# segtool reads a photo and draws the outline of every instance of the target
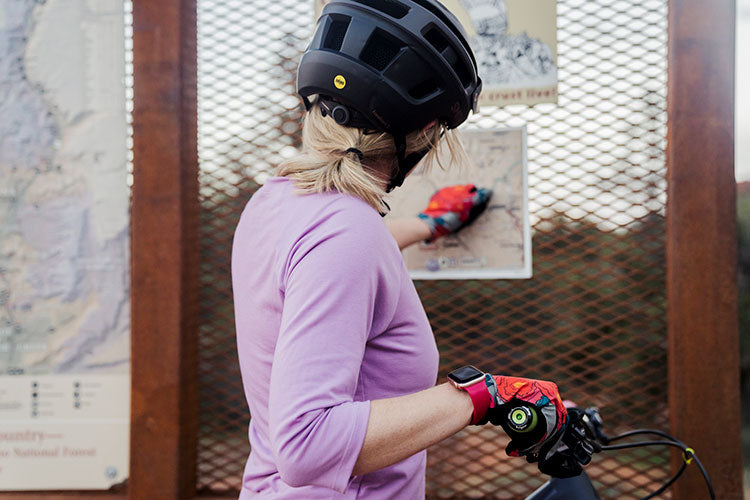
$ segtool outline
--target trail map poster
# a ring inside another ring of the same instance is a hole
[[[0,1],[0,70],[5,86],[0,85],[0,330],[0,490],[81,490],[106,489],[128,478],[130,385],[129,190],[127,185],[124,11],[122,0],[48,0],[44,2]]]
[[[458,19],[464,27],[478,63],[478,73],[483,81],[483,88],[479,101],[479,105],[500,106],[518,104],[557,103],[557,17],[556,12],[557,0],[440,0]],[[316,20],[328,0],[314,0],[314,11]]]
[[[494,191],[486,211],[469,226],[455,234],[446,236],[433,243],[419,243],[405,249],[403,255],[412,279],[475,279],[530,278],[532,274],[530,228],[528,209],[526,148],[526,128],[516,128],[462,131],[461,138],[470,157],[470,165],[462,169],[455,167],[443,170],[436,166],[427,174],[420,167],[406,179],[403,186],[393,191],[387,200],[392,209],[388,217],[413,217],[423,209],[434,192],[445,186],[471,183]]]

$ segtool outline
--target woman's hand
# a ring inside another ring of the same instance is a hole
[[[507,376],[492,376],[484,378],[491,396],[490,407],[485,418],[495,425],[501,425],[512,439],[505,451],[510,456],[525,456],[530,462],[546,458],[554,453],[562,437],[567,419],[567,411],[559,394],[557,386],[552,382],[540,380]],[[522,422],[527,418],[520,409],[520,413],[510,414],[511,410],[524,407],[537,414],[529,419],[538,419],[534,425],[522,431],[513,428],[514,416]]]
[[[431,198],[426,209],[417,216],[430,227],[431,236],[428,240],[433,241],[439,237],[447,234],[454,233],[467,226],[483,212],[487,206],[492,195],[492,190],[484,188],[478,188],[473,184],[447,186],[436,192]]]
[[[483,372],[472,366],[465,366],[450,373],[448,377],[452,384],[470,394],[473,404],[472,425],[482,425],[488,422],[501,426],[512,439],[505,451],[510,456],[524,456],[531,462],[546,458],[554,453],[564,432],[567,420],[567,411],[558,392],[557,386],[553,382],[510,376],[495,376]]]

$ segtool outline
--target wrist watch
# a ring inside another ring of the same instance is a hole
[[[471,421],[471,425],[477,425],[484,419],[492,403],[492,399],[485,380],[486,374],[471,365],[468,365],[452,371],[448,375],[449,382],[455,387],[460,390],[465,390],[471,398],[474,409]]]

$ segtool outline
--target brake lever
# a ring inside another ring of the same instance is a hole
[[[562,438],[562,442],[570,452],[573,458],[580,464],[584,466],[590,463],[593,453],[601,451],[601,447],[594,441],[590,441],[587,436],[583,422],[580,419],[568,428]]]
[[[610,442],[610,438],[603,432],[603,421],[597,407],[589,407],[584,410],[582,419],[587,431],[592,439],[602,445],[608,445]]]
[[[545,459],[539,460],[539,468],[541,472],[554,477],[563,478],[576,476],[580,474],[583,466],[588,465],[591,461],[593,453],[601,450],[600,445],[590,435],[589,427],[585,420],[586,416],[585,412],[577,408],[569,408],[566,428],[556,451]]]
[[[609,442],[602,430],[602,421],[596,408],[581,409],[573,407],[568,409],[568,417],[564,431],[552,455],[549,450],[543,448],[535,453],[526,455],[526,460],[531,463],[538,462],[540,470],[544,473],[556,477],[570,477],[578,475],[582,470],[582,466],[588,465],[591,461],[593,453],[601,451],[601,442]],[[534,422],[520,406],[507,414],[509,419],[504,419],[500,422],[506,432],[513,438],[516,433],[523,432]],[[515,415],[516,419],[511,418]]]

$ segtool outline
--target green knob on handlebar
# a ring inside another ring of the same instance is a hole
[[[518,406],[511,409],[508,413],[508,424],[513,431],[520,433],[532,432],[536,427],[538,422],[537,410],[528,406]]]

